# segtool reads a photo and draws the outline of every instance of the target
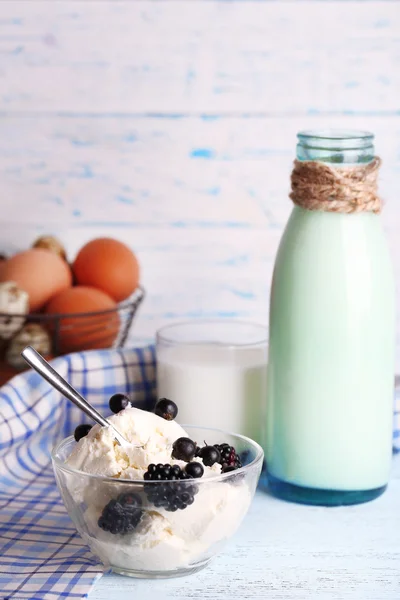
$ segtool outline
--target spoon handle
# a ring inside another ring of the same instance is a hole
[[[74,403],[78,407],[88,416],[100,425],[104,427],[112,427],[117,442],[121,445],[126,442],[119,432],[91,405],[64,379],[53,368],[34,348],[28,346],[20,353],[26,362],[35,370],[56,389],[68,399]]]

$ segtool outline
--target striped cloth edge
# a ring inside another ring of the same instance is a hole
[[[50,459],[51,449],[58,440],[72,433],[77,425],[85,420],[80,410],[64,399],[35,373],[30,371],[15,378],[0,390],[0,599],[5,600],[52,600],[64,598],[86,598],[94,583],[103,574],[103,567],[92,555],[76,531],[65,510],[54,480]],[[151,409],[155,400],[156,381],[154,347],[129,350],[97,351],[76,354],[56,359],[52,365],[85,397],[104,414],[108,414],[108,398],[116,392],[128,394],[136,407]]]

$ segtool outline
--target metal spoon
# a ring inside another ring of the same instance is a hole
[[[53,368],[34,348],[28,346],[20,353],[24,360],[58,391],[71,401],[87,415],[101,426],[111,428],[115,438],[118,444],[123,447],[130,445],[128,441],[119,433],[113,425],[109,422],[86,400],[58,373]]]

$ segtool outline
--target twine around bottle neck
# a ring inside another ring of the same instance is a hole
[[[328,164],[316,161],[301,161],[295,160],[291,178],[292,189],[290,197],[295,204],[305,209],[341,213],[348,213],[371,212],[379,214],[382,208],[382,201],[378,195],[377,184],[378,173],[381,162],[380,157],[375,157],[370,163],[351,166],[342,166],[338,168]]]

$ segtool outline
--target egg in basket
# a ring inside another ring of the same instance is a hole
[[[60,242],[52,236],[43,236],[36,241],[33,247],[0,261],[0,385],[27,365],[19,354],[26,345],[31,345],[48,358],[75,351],[124,346],[134,315],[144,296],[144,290],[140,286],[140,268],[135,254],[122,242],[109,238],[98,238],[87,243],[79,252],[71,265],[67,262],[66,253]]]

